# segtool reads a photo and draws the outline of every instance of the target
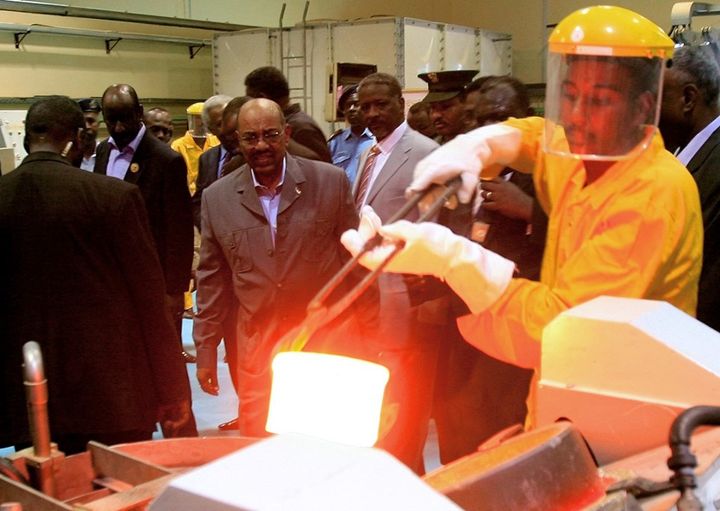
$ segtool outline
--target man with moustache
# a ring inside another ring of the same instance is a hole
[[[278,341],[304,319],[307,305],[316,292],[339,270],[346,259],[339,238],[345,228],[357,225],[357,215],[353,206],[349,183],[342,170],[329,164],[290,155],[287,149],[290,133],[279,104],[260,97],[247,102],[238,113],[238,133],[240,149],[247,161],[241,168],[214,183],[204,191],[202,198],[202,242],[198,271],[197,311],[193,333],[198,355],[197,378],[203,391],[216,396],[219,390],[217,378],[217,347],[224,333],[224,326],[229,315],[236,313],[236,357],[239,404],[239,432],[248,436],[266,436],[265,426],[268,410],[271,379],[270,368],[272,353]],[[349,354],[363,346],[351,343],[352,336],[342,328],[357,320],[355,313],[351,310],[328,326],[329,337],[320,332],[310,340],[309,350]]]
[[[368,342],[376,361],[390,369],[390,379],[386,389],[384,415],[394,414],[392,425],[378,441],[377,446],[385,449],[418,473],[424,473],[423,450],[430,416],[437,351],[438,337],[433,337],[427,305],[421,303],[424,283],[418,279],[408,282],[403,276],[383,274],[379,279],[380,299],[379,336]],[[404,190],[412,180],[412,173],[416,164],[438,147],[436,142],[408,127],[404,115],[404,100],[399,82],[390,74],[376,73],[363,78],[358,87],[360,107],[368,127],[376,139],[376,144],[364,153],[359,165],[360,170],[353,189],[356,207],[360,209],[370,205],[385,222],[405,204]],[[412,220],[419,218],[419,211],[415,208],[407,217]]]
[[[430,118],[435,128],[435,132],[440,138],[440,143],[444,144],[458,135],[466,132],[470,128],[469,119],[465,105],[465,87],[477,73],[477,70],[450,70],[424,73],[417,76],[428,84],[428,93],[422,101],[429,104],[430,110]]]

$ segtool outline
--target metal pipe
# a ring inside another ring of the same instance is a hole
[[[96,19],[110,21],[126,22],[215,31],[234,31],[257,27],[252,26],[210,21],[193,20],[171,17],[131,13],[99,9],[94,9],[75,7],[68,5],[31,1],[7,0],[0,0],[0,10],[14,11],[18,12],[82,18]]]
[[[41,350],[39,344],[34,341],[29,341],[23,345],[23,359],[24,381],[28,411],[28,417],[33,441],[34,455],[40,457],[49,457],[51,453],[49,423],[47,406],[48,400],[48,392]]]
[[[702,511],[702,505],[693,491],[697,485],[693,468],[697,467],[697,461],[690,448],[690,444],[692,433],[699,425],[720,425],[720,407],[706,406],[695,406],[684,411],[673,422],[669,437],[669,443],[671,451],[671,456],[666,463],[674,473],[670,480],[674,487],[680,490],[681,496],[677,503],[677,511]]]

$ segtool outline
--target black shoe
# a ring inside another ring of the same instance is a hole
[[[218,429],[221,431],[227,431],[238,430],[239,424],[239,418],[236,417],[236,418],[218,425]]]
[[[183,350],[182,352],[182,356],[185,363],[196,363],[196,357],[193,355]]]

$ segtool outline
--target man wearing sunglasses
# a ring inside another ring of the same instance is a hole
[[[193,333],[197,351],[197,377],[203,391],[217,396],[217,347],[223,335],[223,323],[230,314],[236,313],[236,345],[227,347],[230,367],[237,367],[238,396],[240,401],[238,430],[245,436],[264,436],[270,390],[270,364],[274,347],[281,338],[303,320],[308,302],[339,269],[347,258],[340,243],[340,236],[345,229],[357,226],[358,220],[350,190],[350,184],[342,170],[329,164],[290,155],[287,151],[290,131],[279,106],[271,100],[261,98],[248,101],[239,111],[237,132],[240,149],[247,163],[231,174],[215,182],[203,192],[201,208],[202,239],[200,261],[197,273],[197,311]],[[334,334],[324,338],[322,329],[310,342],[308,350],[323,351],[331,344],[333,352],[351,355],[358,354],[338,349],[338,342],[351,342],[352,332],[336,330],[350,325],[354,320],[351,312],[332,323],[326,331]]]

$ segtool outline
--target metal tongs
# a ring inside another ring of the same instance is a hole
[[[302,351],[309,341],[311,336],[318,330],[336,318],[361,296],[364,291],[377,279],[383,270],[404,246],[404,241],[400,240],[394,243],[394,248],[381,263],[345,294],[330,306],[326,305],[327,299],[359,264],[360,258],[364,255],[382,244],[385,239],[378,233],[364,244],[363,248],[340,269],[320,290],[309,303],[306,310],[306,317],[296,330],[291,331],[292,339],[282,339],[278,345],[279,351]],[[428,221],[453,197],[461,185],[461,180],[456,178],[443,185],[445,189],[423,212],[415,223]],[[387,224],[401,220],[425,199],[433,194],[438,192],[437,187],[432,187],[420,192],[415,192],[399,210],[388,220]]]

